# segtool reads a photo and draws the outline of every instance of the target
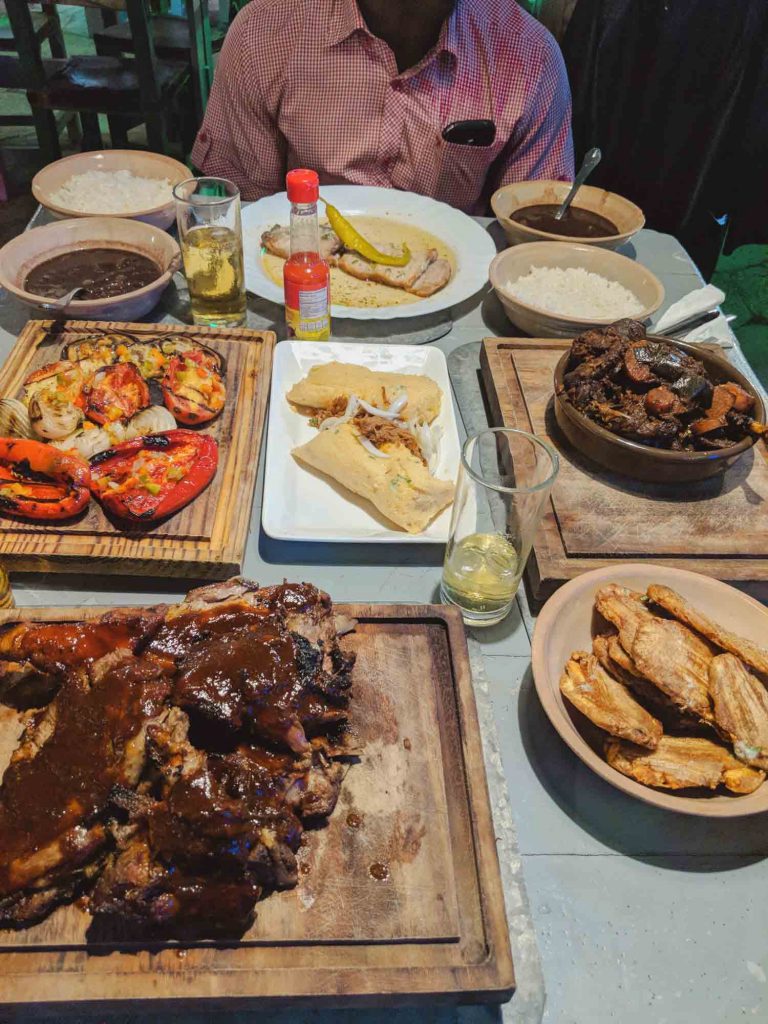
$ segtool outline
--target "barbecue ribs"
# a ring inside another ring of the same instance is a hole
[[[115,920],[147,934],[205,937],[241,935],[252,919],[256,901],[271,891],[297,884],[297,852],[305,821],[331,815],[353,749],[345,732],[353,658],[341,651],[337,637],[355,624],[336,616],[329,597],[307,583],[265,587],[237,579],[195,590],[180,605],[106,616],[88,623],[19,624],[0,634],[0,697],[16,694],[22,681],[49,701],[32,715],[0,785],[0,926],[21,926],[41,919],[58,905],[86,891],[91,913],[103,922]]]

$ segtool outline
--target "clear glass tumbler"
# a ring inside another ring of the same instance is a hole
[[[492,428],[468,438],[463,447],[441,584],[442,599],[460,608],[466,625],[485,626],[499,623],[510,611],[547,500],[559,469],[558,455],[550,445],[533,435],[516,429]]]
[[[244,273],[240,194],[235,184],[223,178],[202,177],[185,180],[174,188],[179,238],[188,285],[193,318],[196,324],[215,327],[243,325],[246,318],[246,299]]]

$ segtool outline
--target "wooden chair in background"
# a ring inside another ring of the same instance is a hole
[[[41,4],[41,10],[31,13],[32,26],[36,41],[42,50],[43,42],[48,41],[51,58],[64,59],[67,55],[62,28],[56,4],[47,0]],[[26,86],[26,79],[19,55],[17,45],[10,25],[2,25],[0,29],[0,88],[15,90],[23,90]],[[0,114],[0,127],[32,126],[36,124],[36,118],[32,113]],[[62,128],[67,129],[71,141],[76,144],[80,141],[80,132],[79,123],[75,115],[67,113],[61,119],[61,123],[56,125],[57,137]]]
[[[230,21],[232,8],[229,0],[220,0],[217,10],[211,12],[207,0],[185,0],[185,17],[161,13],[152,18],[151,25],[156,53],[160,58],[186,63],[190,65],[198,124],[202,120],[213,78],[213,54],[220,52]],[[115,21],[94,32],[93,37],[97,53],[106,56],[117,56],[134,52],[134,42],[130,24]]]
[[[155,51],[148,0],[69,0],[69,5],[126,11],[133,41],[133,57],[89,55],[44,59],[28,0],[5,0],[19,61],[18,73],[19,87],[26,89],[43,159],[47,162],[60,158],[61,152],[54,111],[77,112],[83,129],[83,148],[102,148],[98,114],[119,115],[145,124],[149,148],[159,152],[168,152],[168,121],[172,105],[189,80],[188,66],[184,63],[159,59]],[[184,150],[191,140],[191,127],[188,123],[181,146]]]

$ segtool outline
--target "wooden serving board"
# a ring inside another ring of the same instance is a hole
[[[127,331],[140,337],[170,337],[183,335],[208,346],[225,356],[227,397],[223,413],[202,431],[216,438],[219,446],[218,472],[208,488],[185,508],[162,523],[139,526],[115,524],[94,499],[77,519],[46,525],[0,517],[0,560],[13,571],[81,571],[143,575],[166,575],[218,579],[240,572],[247,537],[263,426],[268,395],[275,333],[238,328],[220,329],[164,324],[135,324],[86,321],[28,321],[0,373],[0,398],[21,397],[23,380],[36,368],[57,360],[66,342],[102,331]]]
[[[343,638],[343,647],[356,653],[350,723],[362,748],[360,763],[352,765],[344,781],[337,807],[326,828],[306,832],[300,854],[299,884],[295,889],[273,895],[257,905],[257,921],[239,943],[156,944],[151,948],[87,934],[92,919],[77,906],[61,907],[37,926],[19,932],[0,932],[0,1005],[8,1007],[31,1001],[49,1010],[73,1004],[83,1010],[90,1004],[127,1009],[132,1000],[142,1000],[142,1009],[181,1008],[189,1004],[232,1008],[311,1000],[313,1005],[390,1005],[422,999],[432,1002],[506,1001],[514,989],[513,965],[464,630],[458,611],[440,606],[338,606],[359,621],[356,631]],[[22,619],[60,621],[102,614],[105,608],[0,611],[0,623]],[[0,722],[0,767],[3,771],[20,732],[19,715],[5,707]]]
[[[534,599],[543,600],[564,581],[612,561],[643,560],[706,574],[729,582],[762,583],[768,580],[768,461],[764,444],[757,444],[723,475],[704,481],[673,486],[636,481],[614,473],[582,457],[564,438],[555,421],[553,406],[553,377],[555,366],[571,341],[556,339],[487,338],[481,350],[481,370],[494,424],[524,429],[550,441],[560,454],[560,470],[525,572]]]

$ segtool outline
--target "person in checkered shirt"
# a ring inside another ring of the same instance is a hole
[[[569,86],[560,50],[549,32],[512,0],[252,0],[234,19],[221,53],[206,114],[191,156],[202,173],[232,179],[248,201],[283,190],[286,170],[299,166],[317,169],[322,184],[350,183],[397,188],[431,196],[475,215],[486,212],[490,194],[502,184],[531,178],[572,179],[573,171]],[[448,126],[469,120],[492,122],[469,145]]]

